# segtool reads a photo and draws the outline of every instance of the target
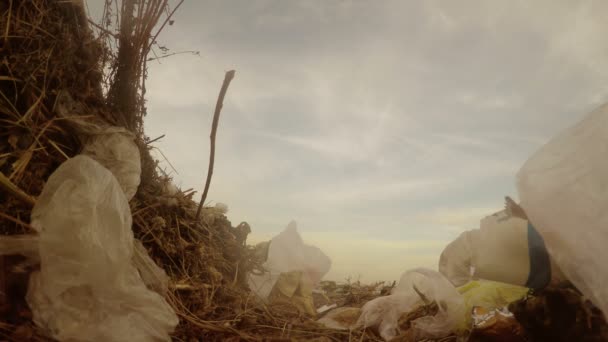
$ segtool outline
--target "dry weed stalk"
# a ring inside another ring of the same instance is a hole
[[[208,170],[205,186],[200,200],[195,218],[195,222],[199,220],[201,211],[207,197],[213,173],[215,157],[215,147],[217,130],[225,96],[228,88],[235,75],[235,70],[231,70],[226,73],[215,107],[210,138],[210,152]]]

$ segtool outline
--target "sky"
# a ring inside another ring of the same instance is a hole
[[[211,204],[220,202],[229,205],[228,217],[234,225],[246,220],[252,227],[250,242],[265,241],[280,232],[294,219],[304,240],[323,249],[334,264],[326,278],[336,280],[359,279],[365,282],[398,279],[402,272],[415,267],[435,268],[444,246],[464,231],[478,227],[480,219],[503,208],[505,194],[516,198],[515,175],[528,157],[553,136],[581,119],[584,115],[608,99],[608,29],[606,1],[472,1],[224,0],[204,1],[186,0],[159,38],[159,43],[174,52],[197,50],[201,55],[182,54],[150,63],[147,84],[148,115],[144,124],[148,137],[166,136],[156,144],[177,172],[163,162],[179,187],[202,190],[206,175],[213,110],[225,71],[235,68],[236,76],[228,90],[218,130],[215,169],[208,198]],[[88,6],[94,15],[102,1],[88,0]]]

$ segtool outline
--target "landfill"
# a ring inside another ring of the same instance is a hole
[[[479,228],[465,232],[446,246],[435,269],[417,268],[404,271],[398,282],[366,284],[356,281],[335,282],[325,279],[333,262],[320,248],[309,244],[293,222],[271,239],[253,246],[246,241],[253,228],[246,222],[229,222],[227,204],[198,205],[193,189],[178,189],[151,154],[155,139],[145,136],[145,82],[152,46],[173,13],[167,0],[108,1],[100,24],[89,19],[82,1],[37,0],[23,1],[0,1],[1,25],[0,62],[0,340],[14,341],[404,341],[607,341],[608,272],[603,263],[608,239],[606,205],[608,126],[608,106],[599,107],[570,129],[558,134],[531,157],[514,176],[521,204],[506,196],[504,209],[480,219]]]

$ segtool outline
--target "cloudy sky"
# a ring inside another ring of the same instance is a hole
[[[552,136],[581,118],[584,114],[608,99],[608,26],[606,1],[473,1],[224,0],[204,1],[187,0],[158,40],[173,51],[198,50],[201,56],[181,55],[150,64],[146,132],[151,138],[167,134],[157,145],[175,168],[174,179],[180,187],[202,189],[207,168],[212,112],[225,71],[236,68],[237,74],[228,92],[218,132],[216,165],[209,200],[229,204],[232,224],[247,220],[253,228],[252,242],[270,238],[295,219],[305,240],[321,247],[334,260],[329,279],[342,280],[349,276],[367,281],[398,278],[403,271],[416,266],[435,267],[443,247],[464,230],[478,227],[479,219],[502,208],[504,195],[515,196],[514,176],[527,157]]]

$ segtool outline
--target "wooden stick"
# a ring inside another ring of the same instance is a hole
[[[210,138],[210,157],[208,171],[204,191],[200,200],[195,218],[195,221],[198,226],[201,211],[207,196],[213,172],[215,153],[215,144],[217,129],[225,95],[229,85],[235,75],[235,70],[231,70],[226,72],[224,80],[217,100],[212,124],[212,128]]]

